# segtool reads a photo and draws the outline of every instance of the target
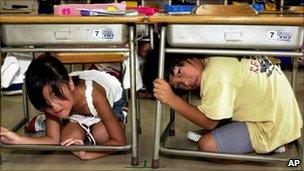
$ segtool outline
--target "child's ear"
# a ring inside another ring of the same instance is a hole
[[[71,91],[74,91],[75,87],[74,83],[71,77],[69,79],[69,83],[68,84]]]

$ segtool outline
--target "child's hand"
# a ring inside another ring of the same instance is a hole
[[[84,142],[82,140],[73,138],[69,138],[71,139],[68,139],[60,143],[60,145],[64,146],[79,145],[84,145]]]
[[[1,137],[1,142],[5,144],[20,144],[20,140],[19,142],[20,137],[19,135],[3,127],[1,127],[0,135]]]
[[[69,139],[68,139],[60,143],[63,146],[80,145],[84,145],[84,142],[82,140],[78,139],[71,138]],[[72,153],[79,158],[83,160],[87,159],[86,158],[86,151],[73,151]]]
[[[154,86],[153,93],[154,91],[154,96],[163,103],[170,105],[170,103],[174,102],[175,95],[170,86],[167,82],[162,79],[158,78],[153,82]]]

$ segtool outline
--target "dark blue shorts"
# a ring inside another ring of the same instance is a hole
[[[123,98],[122,98],[118,101],[114,102],[113,107],[114,108],[112,108],[117,117],[118,117],[119,121],[123,122],[125,121],[125,117],[126,117],[123,113]]]

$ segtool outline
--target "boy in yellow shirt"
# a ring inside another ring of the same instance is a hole
[[[181,58],[173,56],[165,58],[172,61],[165,64],[165,77],[167,81],[158,78],[153,81],[153,93],[156,98],[173,109],[187,119],[209,131],[201,135],[197,143],[199,150],[204,151],[239,154],[252,152],[263,153],[269,153],[282,146],[297,139],[301,136],[301,128],[303,124],[300,111],[293,91],[286,77],[278,66],[274,65],[265,57],[247,58],[240,59],[232,57],[211,57],[202,59],[193,57]],[[192,105],[177,95],[172,91],[171,87],[189,91],[200,90],[201,103],[197,106]],[[231,122],[222,126],[218,126],[219,121],[231,118]],[[148,85],[148,79],[144,74],[145,84]],[[148,64],[145,69],[151,72],[149,68],[152,64]]]

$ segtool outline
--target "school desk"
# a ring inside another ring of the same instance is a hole
[[[115,55],[115,53],[126,52],[130,54],[131,96],[131,104],[129,114],[132,114],[132,143],[121,146],[103,146],[99,145],[93,146],[75,146],[65,147],[58,145],[9,145],[1,144],[0,153],[2,152],[2,148],[29,150],[73,151],[78,150],[101,151],[121,151],[132,150],[131,165],[139,165],[138,150],[137,124],[136,119],[138,114],[136,113],[135,66],[135,50],[134,46],[135,38],[135,23],[143,23],[144,17],[138,16],[117,16],[113,17],[109,16],[87,17],[74,16],[70,17],[47,15],[0,15],[0,21],[2,33],[1,35],[4,46],[0,48],[2,53],[11,52],[76,52],[80,53],[89,52],[92,54],[88,59],[91,62],[101,62],[99,57],[110,57],[116,62],[121,60],[121,55]],[[21,128],[29,119],[28,112],[24,112],[24,118],[12,129],[15,131]],[[38,34],[43,35],[43,32],[48,32],[48,27],[53,29],[54,33],[50,36],[39,36],[33,39],[28,35],[35,36],[34,31]],[[79,30],[79,37],[72,36],[78,28]],[[121,36],[118,40],[112,41],[118,34]],[[26,94],[23,98],[23,102],[27,103]],[[86,61],[72,61],[72,63],[87,62]],[[24,111],[27,111],[27,104],[24,104]],[[123,46],[125,41],[128,45],[128,47]],[[118,28],[119,33],[116,33],[116,28]],[[84,60],[78,57],[76,60]],[[109,63],[108,58],[104,60]],[[80,36],[84,32],[83,38]],[[0,161],[2,164],[2,155]],[[15,36],[11,35],[6,34],[15,34]],[[26,28],[31,30],[23,29],[21,28]],[[106,53],[106,55],[99,54]]]
[[[199,54],[236,56],[237,55],[260,55],[283,56],[294,57],[293,63],[292,86],[295,90],[296,84],[296,76],[298,64],[297,57],[302,57],[303,53],[298,50],[303,42],[303,27],[304,23],[303,16],[297,15],[291,16],[279,15],[233,16],[226,15],[226,16],[217,15],[213,16],[177,15],[168,15],[164,14],[146,18],[148,23],[157,23],[161,25],[160,48],[160,53],[158,77],[163,78],[164,70],[164,61],[166,53],[178,53]],[[286,162],[291,158],[300,157],[300,147],[298,156],[278,157],[273,155],[235,154],[225,154],[206,152],[182,148],[166,147],[166,141],[169,134],[174,134],[174,111],[170,111],[170,121],[161,135],[161,128],[162,104],[159,100],[157,103],[155,128],[154,147],[154,152],[152,162],[152,168],[159,168],[159,153],[161,152],[165,154],[211,158],[226,159],[260,162]],[[267,39],[262,40],[255,43],[254,38],[259,39],[259,37],[252,37],[247,41],[244,34],[258,35],[260,31],[264,32]],[[293,34],[291,39],[297,39],[290,47],[289,42],[292,43],[290,37],[284,35],[281,40],[277,35],[275,39],[271,37],[272,33],[279,34],[278,32],[283,29],[283,34]],[[218,34],[222,34],[222,39],[216,39],[210,38],[207,31],[212,31],[217,30],[216,34],[209,34],[214,37]],[[275,46],[270,41],[266,45],[261,41],[268,41],[272,39],[274,44],[277,40],[279,44]],[[295,28],[295,32],[289,31],[289,27]],[[166,47],[167,41],[172,46]],[[207,34],[201,35],[204,30]],[[301,144],[299,139],[296,144]],[[244,40],[246,43],[242,44]],[[270,28],[267,30],[264,28]],[[250,46],[248,49],[246,46]]]

